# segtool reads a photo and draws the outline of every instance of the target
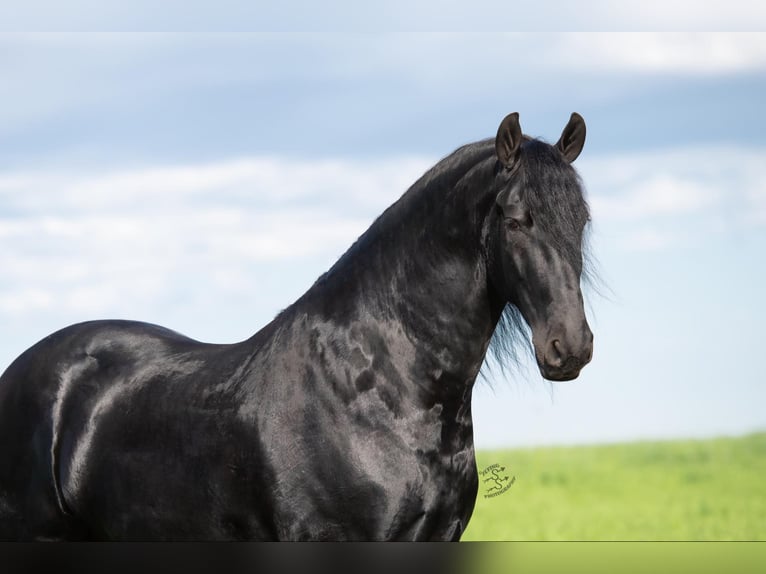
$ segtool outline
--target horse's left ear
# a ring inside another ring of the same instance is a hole
[[[512,169],[518,160],[521,143],[523,137],[519,121],[519,115],[517,111],[506,116],[499,126],[495,142],[496,154],[501,164],[507,169]]]
[[[569,121],[564,129],[560,138],[555,147],[560,150],[569,163],[574,161],[579,155],[584,145],[586,134],[586,126],[583,118],[577,112],[572,113]]]

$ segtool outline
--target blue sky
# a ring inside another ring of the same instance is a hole
[[[508,380],[477,384],[474,401],[477,446],[574,443],[743,433],[766,428],[766,391],[761,360],[766,222],[766,34],[350,34],[0,34],[0,368],[40,338],[65,325],[87,319],[120,317],[159,323],[204,341],[231,342],[248,337],[299,296],[427,167],[463,143],[493,135],[505,114],[518,110],[525,133],[555,141],[573,110],[584,115],[589,137],[577,165],[585,183],[594,218],[593,247],[609,292],[587,297],[596,344],[593,362],[575,383],[546,384],[532,366]]]

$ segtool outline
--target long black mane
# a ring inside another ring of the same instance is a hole
[[[324,290],[333,278],[343,278],[342,285],[347,288],[359,256],[369,256],[370,251],[384,247],[389,260],[374,259],[378,264],[395,265],[398,251],[389,249],[393,240],[404,250],[420,249],[419,241],[428,224],[440,224],[443,220],[441,207],[448,199],[447,194],[470,174],[479,174],[479,179],[488,182],[481,189],[471,189],[482,197],[459,199],[469,204],[494,203],[493,190],[489,183],[498,166],[495,154],[495,138],[486,138],[460,147],[439,161],[422,175],[397,201],[384,211],[330,269],[320,277],[304,297],[311,297],[312,292]],[[582,282],[590,287],[598,280],[589,244],[590,228],[590,214],[580,177],[570,165],[562,160],[559,153],[543,140],[524,136],[519,173],[525,180],[525,200],[536,222],[546,230],[558,250],[574,268],[582,270]],[[534,357],[530,329],[515,306],[506,304],[494,331],[480,375],[486,381],[495,369],[506,376],[521,365],[523,355]],[[407,213],[415,213],[422,225],[405,225],[403,217]],[[580,230],[584,221],[588,223],[582,236]]]

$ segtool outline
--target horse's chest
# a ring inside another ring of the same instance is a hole
[[[292,539],[332,539],[345,538],[369,540],[390,539],[452,539],[456,530],[460,533],[464,529],[473,506],[476,490],[476,478],[472,449],[454,456],[447,456],[437,451],[414,448],[399,437],[386,433],[362,433],[348,432],[329,440],[325,437],[308,450],[301,464],[292,467],[280,477],[281,504],[276,505],[285,510],[281,517],[284,537]]]

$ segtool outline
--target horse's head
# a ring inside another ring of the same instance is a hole
[[[571,164],[579,155],[585,140],[585,124],[581,116],[573,113],[557,144],[551,145],[522,135],[517,112],[502,120],[495,142],[497,161],[493,192],[496,197],[495,212],[491,219],[490,275],[493,286],[503,300],[517,307],[532,332],[532,340],[538,365],[542,375],[549,380],[560,381],[575,379],[592,357],[593,337],[585,316],[580,282],[583,271],[583,238],[589,215],[579,179]]]

